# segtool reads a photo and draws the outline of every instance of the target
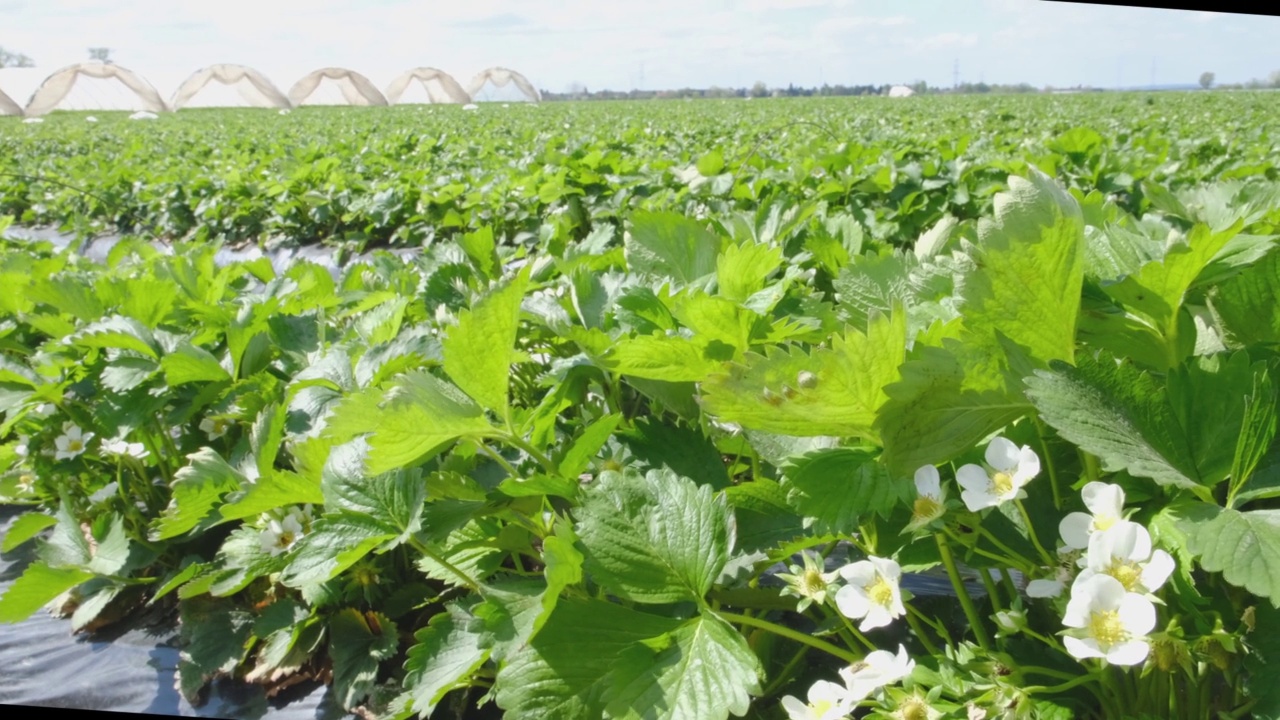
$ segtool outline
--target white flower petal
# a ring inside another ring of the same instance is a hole
[[[868,560],[862,560],[844,566],[840,569],[840,573],[843,579],[847,582],[861,586],[865,586],[873,582],[876,576],[876,566]]]
[[[862,619],[871,608],[871,602],[860,586],[847,585],[839,589],[835,596],[835,601],[840,612],[850,619]]]
[[[901,577],[901,569],[899,564],[892,559],[873,557],[868,558],[879,574],[887,580],[896,585],[896,581]]]
[[[914,480],[918,495],[924,497],[929,497],[937,499],[941,499],[941,489],[940,476],[936,467],[931,465],[921,466],[916,472]]]
[[[1094,481],[1086,484],[1082,491],[1082,498],[1085,505],[1093,515],[1102,518],[1118,518],[1122,515],[1125,496],[1122,488],[1118,485]]]
[[[967,464],[956,470],[956,478],[961,487],[970,491],[986,493],[991,483],[991,479],[987,472],[980,466],[973,464]]]
[[[969,490],[967,489],[962,492],[962,499],[968,509],[972,512],[977,512],[985,508],[1000,505],[1000,498],[991,494],[985,490]]]
[[[1063,541],[1069,548],[1081,550],[1087,549],[1089,544],[1090,530],[1094,520],[1093,516],[1085,513],[1073,512],[1063,518],[1059,526],[1059,532]]]
[[[1107,661],[1112,664],[1126,666],[1139,664],[1144,661],[1149,653],[1150,647],[1149,643],[1145,641],[1134,640],[1117,644],[1111,647],[1105,656]]]
[[[888,608],[872,602],[865,617],[859,627],[860,632],[866,632],[873,629],[890,625],[895,617]]]
[[[988,465],[997,471],[1012,472],[1019,464],[1019,449],[1013,442],[1003,437],[995,437],[985,450],[985,459]]]
[[[1169,554],[1162,550],[1155,550],[1143,569],[1140,582],[1147,592],[1155,592],[1165,583],[1175,569],[1175,562]]]
[[[1083,639],[1070,636],[1063,637],[1063,643],[1067,652],[1077,659],[1100,658],[1106,655],[1099,650],[1097,641],[1090,638]]]
[[[802,700],[790,695],[783,697],[780,704],[787,713],[790,720],[812,720],[813,716],[808,707]]]
[[[1041,469],[1039,456],[1028,446],[1023,446],[1018,452],[1018,457],[1016,469],[1012,473],[1014,484],[1018,487],[1025,485],[1039,474]]]
[[[1154,605],[1151,601],[1144,597],[1135,593],[1127,593],[1119,604],[1118,611],[1119,617],[1126,630],[1136,636],[1144,636],[1154,628],[1156,623],[1156,613]]]
[[[1045,579],[1037,579],[1028,583],[1026,590],[1028,596],[1034,598],[1047,598],[1058,597],[1064,591],[1064,586],[1062,582]]]

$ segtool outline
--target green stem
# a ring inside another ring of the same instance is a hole
[[[1064,680],[1071,680],[1080,677],[1080,675],[1038,666],[1020,666],[1021,672],[1028,672]]]
[[[1043,635],[1029,628],[1023,628],[1022,632],[1029,636],[1042,642],[1059,651],[1064,651],[1064,649],[1060,643],[1051,637]]]
[[[851,635],[859,642],[870,651],[874,652],[879,648],[873,643],[860,631],[852,624],[851,620],[837,609],[835,613],[841,620]]]
[[[1047,445],[1046,430],[1039,416],[1033,415],[1032,419],[1037,431],[1041,449],[1049,476],[1055,509],[1060,511],[1062,507],[1062,497],[1057,472]]]
[[[1016,552],[1011,549],[996,537],[988,530],[980,525],[975,526],[979,533],[999,549],[1006,555],[999,559],[1005,563],[1009,564],[1025,573],[1030,571],[1034,566],[1034,564],[1024,559]],[[973,549],[980,554],[994,559],[994,556],[981,550],[975,546]]]
[[[410,545],[416,550],[443,567],[461,580],[472,591],[480,595],[484,595],[478,583],[464,572],[430,549],[423,543],[415,537],[409,537]]]
[[[502,467],[513,479],[519,479],[520,476],[514,468],[497,452],[481,441],[477,441],[477,445],[481,452],[489,457]]]
[[[979,568],[978,573],[989,598],[994,612],[999,612],[1004,609],[996,591],[996,587],[989,573],[984,569]],[[1010,601],[1014,599],[1011,596]]]
[[[1015,500],[1015,504],[1019,511],[1025,523],[1029,537],[1035,547],[1040,554],[1046,565],[1051,567],[1055,565],[1055,560],[1044,548],[1039,539],[1024,504],[1021,500]]]
[[[925,647],[926,651],[931,655],[939,658],[942,654],[920,625],[914,614],[908,612],[906,619],[910,627]]]
[[[540,464],[547,473],[554,475],[558,475],[559,470],[557,465],[544,455],[538,451],[530,444],[513,431],[510,431],[504,439],[510,444],[522,450]]]
[[[763,697],[770,697],[789,679],[790,675],[803,659],[810,649],[808,646],[802,645],[797,651],[791,659],[774,679],[764,690],[762,694]]]
[[[941,534],[935,534],[934,538],[951,582],[957,593],[958,598],[967,617],[980,647],[986,651],[990,651],[990,639],[964,584],[961,579],[953,556],[945,537]]]
[[[1019,596],[1016,586],[1008,570],[1002,567],[1000,570],[1002,583],[1009,595],[1011,601]]]
[[[1053,686],[1035,686],[1024,688],[1027,693],[1057,694],[1078,686],[1090,681],[1096,679],[1095,673],[1087,673],[1089,674],[1080,675],[1059,685]]]
[[[1080,450],[1086,475],[1087,478],[1092,482],[1098,481],[1100,477],[1100,465],[1097,457],[1085,451]]]
[[[953,640],[943,624],[923,614],[917,610],[910,604],[904,604],[908,611],[909,615],[924,623],[935,630],[943,641],[948,645],[954,645]]]
[[[821,640],[783,626],[762,619],[734,613],[720,612],[718,616],[729,622],[752,627],[767,631],[824,652],[852,664],[862,661],[858,655]]]

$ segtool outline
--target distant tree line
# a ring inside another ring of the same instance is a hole
[[[790,84],[785,87],[769,88],[761,81],[748,88],[721,87],[618,91],[611,90],[593,91],[575,83],[567,92],[559,93],[545,89],[541,91],[544,101],[578,100],[675,99],[695,98],[802,97],[869,96],[888,95],[891,84],[832,85],[824,83],[820,86],[806,87]],[[998,93],[1033,93],[1042,91],[1026,83],[1013,85],[978,83],[964,83],[954,88],[929,87],[924,81],[907,84],[916,94],[975,94]]]
[[[29,68],[35,66],[34,60],[25,54],[11,52],[3,48],[0,48],[0,68],[11,67]]]

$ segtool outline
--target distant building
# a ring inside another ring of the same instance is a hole
[[[890,88],[888,95],[891,97],[908,97],[914,95],[915,93],[911,88],[901,85],[897,85]]]

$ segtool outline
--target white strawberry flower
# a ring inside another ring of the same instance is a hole
[[[56,407],[50,403],[44,403],[37,406],[31,413],[38,417],[45,418],[52,416],[56,411]]]
[[[1156,615],[1154,604],[1142,595],[1126,591],[1121,582],[1108,575],[1095,575],[1074,584],[1063,622],[1067,626],[1077,630],[1077,634],[1064,636],[1064,648],[1076,659],[1101,658],[1114,665],[1137,665],[1149,655],[1150,645],[1146,636],[1155,627]]]
[[[215,440],[225,435],[229,427],[230,423],[224,419],[204,418],[199,425],[200,430],[206,433],[210,440]]]
[[[819,680],[812,684],[807,694],[807,704],[790,695],[782,697],[781,704],[791,720],[836,720],[847,717],[858,700],[850,696],[846,688],[836,683],[824,680]]]
[[[963,488],[962,497],[969,510],[975,512],[988,507],[994,507],[1008,501],[1022,498],[1027,495],[1022,488],[1040,472],[1040,459],[1029,446],[1017,447],[1014,443],[1003,437],[995,437],[985,451],[986,468],[973,464],[967,464],[957,470],[957,480]]]
[[[267,515],[266,527],[259,533],[259,540],[262,551],[274,556],[289,551],[304,534],[303,515],[294,511],[289,511],[281,520]]]
[[[913,505],[913,516],[911,520],[906,526],[905,531],[914,531],[942,517],[945,512],[945,494],[942,488],[939,473],[936,467],[928,464],[919,468],[915,474],[914,481],[918,496]]]
[[[121,456],[130,456],[139,459],[145,458],[149,454],[142,443],[128,443],[122,438],[116,438],[102,443],[102,449],[106,454]]]
[[[1083,550],[1088,548],[1091,535],[1097,532],[1105,531],[1122,519],[1125,494],[1121,486],[1094,481],[1087,484],[1082,490],[1082,498],[1090,513],[1076,512],[1070,513],[1061,521],[1059,529],[1061,537],[1067,546],[1074,549]]]
[[[64,434],[56,438],[55,443],[57,450],[55,460],[68,460],[76,457],[84,452],[89,441],[94,437],[93,433],[85,433],[76,425],[72,422],[66,422],[63,426]]]
[[[845,566],[839,571],[847,584],[836,593],[835,600],[840,612],[851,619],[863,619],[859,629],[863,632],[890,624],[894,618],[904,616],[906,611],[902,603],[900,587],[901,568],[898,563],[890,559],[871,557],[866,560],[860,561]]]
[[[24,437],[20,437],[18,444],[14,447],[15,454],[24,459],[28,458],[30,454],[29,442],[29,438]]]
[[[884,686],[891,685],[909,676],[914,671],[915,661],[909,658],[904,646],[900,644],[897,654],[884,650],[877,650],[870,653],[858,664],[840,670],[840,676],[844,681],[850,695],[859,702]]]
[[[1127,521],[1119,521],[1104,532],[1096,533],[1091,536],[1087,553],[1080,561],[1084,568],[1076,579],[1078,583],[1100,574],[1112,577],[1122,584],[1126,591],[1144,595],[1153,593],[1165,583],[1175,568],[1175,561],[1166,551],[1153,549],[1149,532],[1140,524]]]

